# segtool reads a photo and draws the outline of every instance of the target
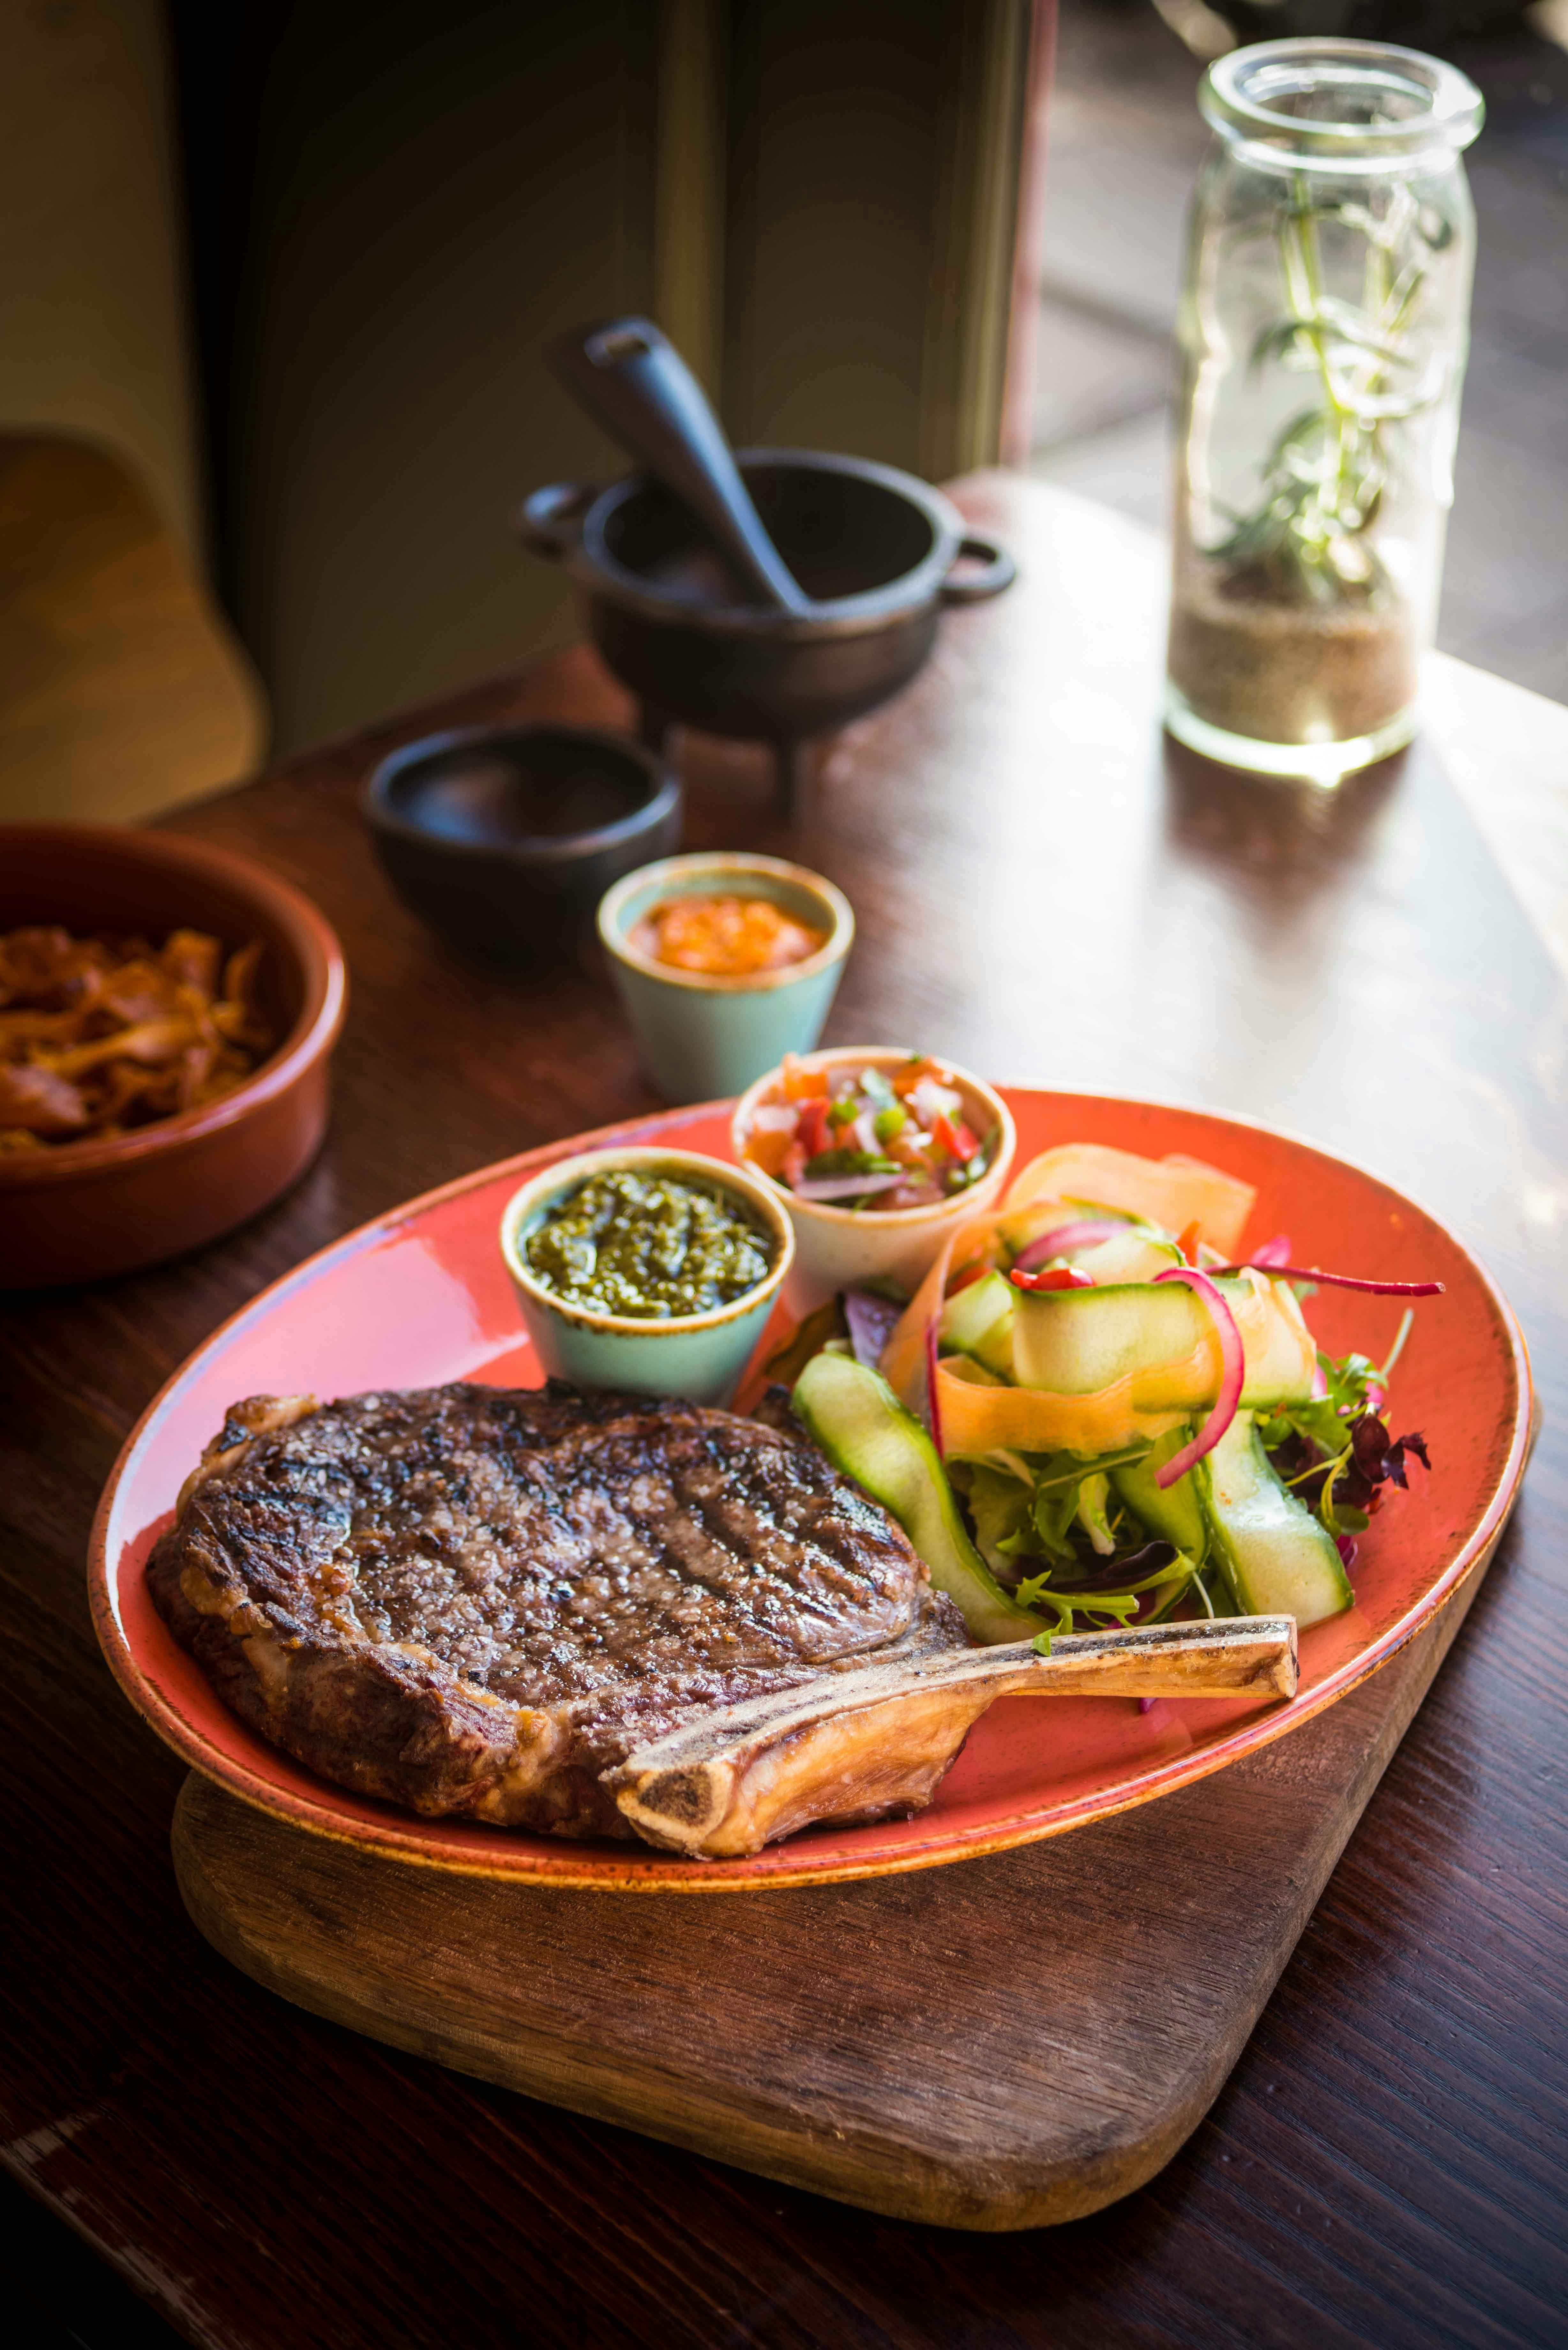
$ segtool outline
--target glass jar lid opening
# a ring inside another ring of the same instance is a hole
[[[1485,109],[1480,92],[1464,74],[1439,60],[1408,48],[1353,39],[1295,38],[1259,44],[1231,52],[1208,68],[1199,101],[1207,120],[1227,139],[1301,164],[1328,166],[1377,160],[1410,163],[1436,152],[1456,153],[1469,145],[1480,127]]]

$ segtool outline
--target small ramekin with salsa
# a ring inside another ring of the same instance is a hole
[[[600,903],[597,926],[645,1066],[656,1086],[671,1100],[686,1103],[735,1094],[789,1054],[808,1052],[819,1035],[854,938],[854,915],[844,895],[822,877],[783,860],[731,851],[671,858],[643,868],[616,884]]]
[[[827,931],[802,920],[774,900],[753,895],[706,894],[671,897],[658,903],[638,922],[630,941],[643,955],[665,967],[721,978],[751,978],[762,972],[788,969],[816,955],[826,943]]]
[[[999,1198],[1016,1142],[1012,1119],[1000,1095],[971,1073],[909,1048],[847,1046],[786,1059],[751,1087],[736,1106],[732,1126],[732,1146],[741,1165],[773,1180],[784,1196],[797,1243],[791,1304],[812,1306],[836,1290],[890,1280],[911,1293],[953,1225],[984,1211]]]

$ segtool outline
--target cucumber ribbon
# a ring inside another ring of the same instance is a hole
[[[1093,1394],[1066,1397],[1013,1386],[979,1386],[949,1359],[929,1366],[929,1326],[941,1313],[950,1274],[958,1268],[1010,1261],[1014,1251],[1044,1237],[1061,1248],[1064,1229],[1089,1221],[1083,1201],[1177,1231],[1197,1219],[1212,1246],[1234,1252],[1255,1197],[1252,1187],[1180,1154],[1158,1161],[1097,1145],[1071,1145],[1041,1154],[1015,1177],[1000,1211],[971,1219],[958,1227],[941,1249],[884,1350],[880,1368],[907,1407],[921,1415],[931,1399],[946,1457],[979,1458],[998,1450],[1107,1453],[1184,1422],[1189,1409],[1149,1409],[1146,1375],[1137,1371]],[[1182,1369],[1186,1384],[1199,1397],[1212,1394],[1223,1367],[1219,1337],[1207,1336]]]

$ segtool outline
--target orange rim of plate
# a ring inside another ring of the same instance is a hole
[[[962,1827],[940,1825],[940,1813],[927,1813],[932,1830],[881,1853],[814,1856],[813,1830],[744,1859],[696,1862],[646,1847],[540,1838],[529,1833],[422,1818],[376,1804],[369,1814],[341,1808],[362,1800],[322,1779],[307,1798],[216,1743],[160,1690],[123,1630],[109,1544],[115,1503],[151,1436],[207,1358],[325,1267],[389,1238],[438,1206],[486,1185],[516,1180],[581,1150],[665,1139],[685,1126],[729,1116],[734,1103],[716,1100],[587,1131],[471,1172],[371,1220],[310,1255],[222,1323],[163,1384],[124,1442],[96,1510],[88,1552],[88,1596],[96,1633],[116,1680],[143,1720],[193,1769],[246,1804],[313,1835],[410,1864],[482,1878],[605,1892],[773,1891],[898,1874],[987,1856],[1064,1833],[1174,1792],[1303,1727],[1390,1662],[1461,1590],[1490,1558],[1515,1503],[1533,1439],[1533,1393],[1526,1343],[1511,1307],[1482,1265],[1439,1222],[1394,1186],[1292,1134],[1191,1107],[1114,1096],[1005,1087],[1011,1104],[1052,1101],[1206,1121],[1331,1163],[1434,1225],[1468,1268],[1496,1319],[1512,1372],[1512,1406],[1503,1461],[1480,1517],[1418,1598],[1373,1641],[1290,1702],[1274,1706],[1180,1759],[1170,1759],[1042,1812],[1037,1805]],[[442,1841],[449,1824],[494,1839],[494,1852]],[[234,1716],[234,1732],[261,1744]],[[280,1752],[277,1766],[304,1769]]]

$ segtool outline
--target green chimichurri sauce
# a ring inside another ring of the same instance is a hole
[[[524,1259],[537,1280],[563,1301],[594,1311],[645,1319],[676,1318],[702,1313],[739,1299],[765,1278],[774,1263],[774,1243],[732,1195],[674,1177],[620,1169],[594,1176],[553,1206],[524,1241]]]

